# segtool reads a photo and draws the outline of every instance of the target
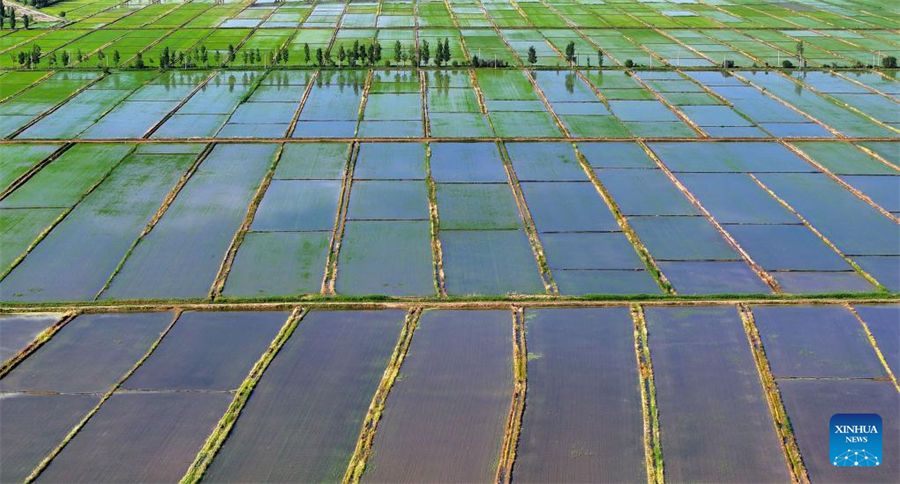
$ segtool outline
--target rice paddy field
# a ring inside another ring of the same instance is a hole
[[[223,1],[63,0],[37,9],[25,29],[19,4],[15,29],[4,19],[0,42],[0,482],[186,482],[895,482],[900,481],[900,196],[900,9],[891,3],[866,0],[707,0]],[[828,420],[835,413],[878,413],[883,419],[883,460],[877,467],[841,468],[829,461]]]

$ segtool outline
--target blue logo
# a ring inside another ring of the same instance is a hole
[[[830,458],[834,467],[869,467],[880,466],[882,462],[882,418],[876,414],[834,414],[830,420]]]

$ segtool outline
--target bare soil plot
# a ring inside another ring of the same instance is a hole
[[[41,480],[47,482],[72,482],[175,481],[181,478],[195,455],[230,403],[232,396],[227,393],[180,392],[172,393],[127,393],[117,392],[103,404],[97,413],[40,475]]]
[[[91,314],[79,316],[59,330],[52,338],[0,380],[0,392],[41,391],[67,393],[94,393],[106,391],[121,379],[130,368],[146,353],[172,320],[172,312],[154,313]]]
[[[513,473],[513,480],[524,482],[637,482],[645,479],[643,425],[637,368],[634,354],[633,325],[627,308],[602,309],[546,309],[526,311],[527,346],[528,350],[526,405]]]
[[[697,307],[693,308],[646,308],[645,313],[649,334],[649,344],[653,365],[666,477],[674,481],[714,481],[719,482],[784,481],[789,479],[787,468],[739,315],[733,307]]]
[[[209,482],[230,481],[336,481],[342,478],[356,443],[360,428],[372,397],[387,364],[404,319],[403,311],[311,311],[304,319],[267,369],[222,448],[203,478]]]
[[[122,390],[233,390],[239,386],[253,365],[268,346],[287,318],[289,313],[277,312],[185,312],[150,356],[122,385]]]
[[[471,482],[492,480],[497,463],[513,386],[511,337],[512,331],[511,313],[505,311],[425,311],[422,316],[408,354],[401,369],[401,374],[388,397],[385,409],[374,440],[374,450],[363,479],[374,482],[399,481],[464,481]]]

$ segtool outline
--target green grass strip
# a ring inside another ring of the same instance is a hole
[[[634,324],[635,349],[639,372],[639,381],[641,393],[644,424],[644,440],[647,480],[649,484],[662,484],[664,480],[664,469],[663,452],[660,434],[659,414],[657,405],[655,384],[651,357],[648,342],[648,333],[643,308],[639,305],[632,305],[631,314]]]
[[[199,481],[221,447],[224,443],[245,405],[266,369],[284,344],[292,334],[308,310],[299,308],[295,308],[275,338],[254,366],[235,394],[234,398],[213,432],[209,436],[180,482],[185,483],[195,483]]]
[[[378,424],[385,406],[386,400],[394,383],[399,375],[400,369],[408,350],[422,312],[422,308],[413,308],[408,312],[396,346],[378,387],[371,402],[362,426],[355,450],[348,463],[342,482],[345,484],[358,483],[365,470],[367,461],[372,452],[372,447]]]
[[[738,309],[758,371],[759,376],[780,442],[792,480],[796,483],[810,483],[809,479],[788,417],[778,388],[773,375],[750,307],[743,303],[738,305]]]
[[[94,407],[79,423],[75,425],[59,444],[44,458],[24,480],[26,484],[32,482],[37,479],[42,472],[48,467],[51,462],[77,434],[99,410],[103,403],[107,401],[114,393],[151,355],[178,320],[182,314],[181,310],[176,310],[171,322],[154,342],[148,350],[129,370],[125,375],[121,378],[108,390]]]
[[[522,421],[524,412],[527,387],[527,358],[525,318],[524,310],[520,307],[513,307],[512,311],[513,323],[513,365],[514,385],[508,417],[494,482],[508,484],[512,481],[513,468],[517,451],[517,447],[521,431]]]
[[[4,377],[21,362],[36,351],[65,325],[80,313],[76,311],[69,311],[55,323],[43,331],[30,343],[16,354],[0,364],[0,378]]]

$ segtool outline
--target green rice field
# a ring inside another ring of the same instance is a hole
[[[870,0],[349,0],[61,0],[27,5],[5,1],[0,39],[0,482],[646,482],[900,482],[900,69],[900,5]],[[878,413],[883,419],[883,460],[876,466],[844,470],[829,459],[828,418],[837,413]]]

